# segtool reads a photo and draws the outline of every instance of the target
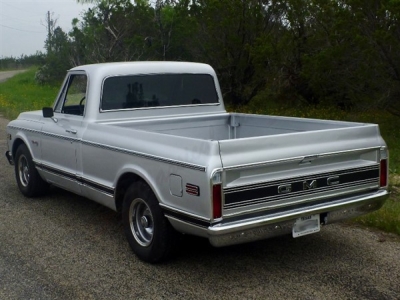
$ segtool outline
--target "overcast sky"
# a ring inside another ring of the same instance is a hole
[[[41,24],[45,24],[47,11],[54,12],[54,17],[58,18],[57,25],[61,27],[65,32],[69,32],[72,28],[71,22],[73,18],[77,18],[81,19],[81,13],[91,6],[79,4],[74,0],[0,0],[0,57],[10,57],[8,56],[18,57],[23,54],[28,55],[34,54],[38,51],[45,52],[44,48],[44,44],[46,37],[46,28]]]

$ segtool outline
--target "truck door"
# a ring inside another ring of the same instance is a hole
[[[77,169],[77,152],[81,150],[82,124],[84,116],[87,84],[87,75],[83,72],[74,72],[69,74],[60,93],[54,109],[54,118],[44,118],[44,124],[42,128],[42,149],[41,153],[42,165],[43,170],[47,173],[47,177],[54,185],[58,185],[75,193],[81,194],[80,173]]]

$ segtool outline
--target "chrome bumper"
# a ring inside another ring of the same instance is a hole
[[[362,215],[380,209],[390,194],[387,190],[380,190],[370,194],[360,196],[350,197],[332,202],[319,204],[305,208],[301,208],[260,217],[213,225],[208,227],[207,234],[211,244],[216,247],[226,246],[260,240],[291,233],[294,224],[297,218],[315,214],[324,214],[324,220],[320,220],[324,224],[329,224]]]

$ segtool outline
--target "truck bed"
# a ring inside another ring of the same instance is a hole
[[[193,115],[174,118],[173,116],[166,118],[143,120],[112,122],[112,125],[166,134],[205,140],[218,140],[218,141],[266,136],[286,134],[300,132],[317,131],[365,126],[369,124],[311,119],[273,116],[251,115],[247,114],[227,113],[225,114],[207,115],[193,116]]]
[[[205,116],[169,118],[111,123],[112,125],[175,136],[180,138],[175,142],[176,152],[184,148],[196,139],[218,142],[219,154],[224,175],[223,189],[226,199],[224,215],[234,216],[243,212],[243,205],[253,210],[275,209],[290,205],[308,203],[314,199],[330,198],[335,195],[367,192],[378,188],[379,170],[378,158],[380,154],[380,150],[385,144],[380,136],[378,126],[373,124],[307,119],[273,116],[264,116],[229,113]],[[316,188],[312,195],[303,191],[292,194],[297,198],[274,196],[267,196],[268,186],[277,191],[279,186],[298,181],[329,177],[330,176],[348,176],[349,180],[333,187]],[[175,138],[171,137],[171,143]]]

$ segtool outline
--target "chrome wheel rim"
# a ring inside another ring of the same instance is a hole
[[[22,154],[19,158],[18,163],[18,172],[20,181],[23,186],[26,187],[28,186],[30,179],[30,175],[28,162],[27,158],[23,155]]]
[[[154,232],[154,221],[153,216],[149,207],[145,201],[140,198],[136,198],[138,199],[133,200],[130,206],[129,212],[129,216],[130,224],[131,231],[135,239],[140,245],[145,247],[150,245],[152,241]]]

